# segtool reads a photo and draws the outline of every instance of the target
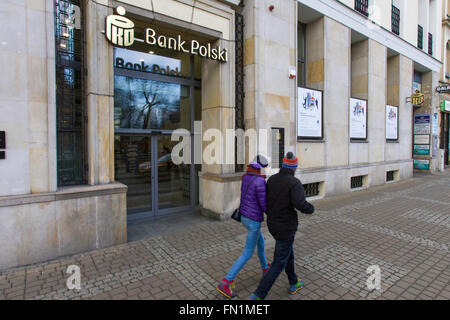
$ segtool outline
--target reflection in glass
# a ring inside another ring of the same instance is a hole
[[[115,117],[115,128],[150,129],[160,129],[171,130],[179,128],[183,128],[190,129],[189,96],[189,92],[188,87],[176,84],[115,75],[114,101]]]
[[[186,206],[190,204],[190,165],[186,164],[176,165],[171,161],[171,156],[172,148],[179,142],[175,141],[171,141],[171,136],[162,136],[158,138],[158,199],[159,209],[170,208],[182,206]]]
[[[151,211],[152,207],[151,162],[151,137],[141,137],[119,136],[115,136],[115,174],[116,180],[127,185],[128,189],[127,194],[127,207],[128,213],[133,213],[147,211]]]

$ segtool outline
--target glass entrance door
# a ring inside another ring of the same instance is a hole
[[[192,164],[175,164],[172,160],[172,150],[177,142],[171,141],[171,135],[154,134],[146,136],[116,136],[115,146],[116,152],[115,160],[116,172],[116,180],[128,185],[127,201],[128,214],[133,217],[153,216],[185,209],[193,205],[191,192],[192,188],[191,184],[194,180]]]
[[[136,218],[159,215],[189,209],[197,204],[197,177],[193,175],[198,169],[191,164],[175,164],[172,160],[171,152],[178,141],[171,141],[171,133],[180,128],[191,138],[195,120],[201,120],[201,62],[198,57],[170,51],[143,52],[138,45],[134,50],[114,48],[114,110],[115,144],[115,179],[128,186],[127,199],[128,218]]]

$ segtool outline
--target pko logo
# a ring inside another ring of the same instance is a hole
[[[106,38],[113,44],[120,47],[127,47],[133,45],[135,39],[134,36],[134,23],[129,19],[123,16],[127,13],[124,7],[118,6],[116,11],[119,15],[111,15],[106,18]]]

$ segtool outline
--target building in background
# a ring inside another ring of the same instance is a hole
[[[440,161],[440,168],[441,170],[448,166],[450,161],[450,155],[449,151],[450,147],[450,132],[449,128],[450,118],[450,54],[450,46],[450,6],[449,1],[442,1],[442,57],[441,55],[443,64],[440,76],[440,84],[437,89],[440,94],[440,113],[436,112],[433,116],[438,118],[439,123],[439,141],[440,155],[439,153]]]
[[[232,154],[215,154],[219,161],[215,163],[198,162],[197,157],[211,146],[210,129],[226,138],[227,130],[243,129],[266,133],[266,139],[246,140],[244,162],[249,163],[255,152],[265,153],[272,160],[268,175],[278,172],[283,154],[291,150],[299,156],[297,176],[301,178],[309,197],[318,198],[341,194],[411,177],[414,170],[436,171],[440,164],[439,147],[445,145],[442,128],[447,120],[445,97],[436,90],[445,80],[440,68],[448,53],[440,47],[446,37],[446,21],[441,27],[441,18],[448,8],[441,0],[274,0],[270,1],[250,0],[15,0],[0,2],[0,17],[4,23],[4,31],[0,36],[0,55],[4,65],[0,88],[0,183],[0,269],[37,262],[127,242],[127,221],[200,209],[205,214],[221,219],[229,217],[239,204],[240,182],[244,165],[222,160],[239,158],[239,145],[226,149],[230,141],[215,139],[215,143]],[[171,153],[177,144],[171,134],[178,129],[185,129],[180,137],[192,142],[185,155],[192,163],[176,164]]]

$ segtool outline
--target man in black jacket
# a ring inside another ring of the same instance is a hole
[[[289,282],[289,294],[296,294],[303,286],[303,281],[299,280],[295,272],[293,243],[298,226],[298,217],[295,209],[307,214],[312,214],[314,211],[314,206],[305,200],[305,196],[303,186],[299,179],[295,178],[294,174],[298,164],[298,160],[292,152],[288,152],[283,159],[283,163],[280,172],[270,177],[267,183],[267,223],[269,231],[276,241],[274,256],[270,269],[265,273],[255,292],[250,298],[253,300],[260,300],[265,298],[281,272],[285,269]]]

